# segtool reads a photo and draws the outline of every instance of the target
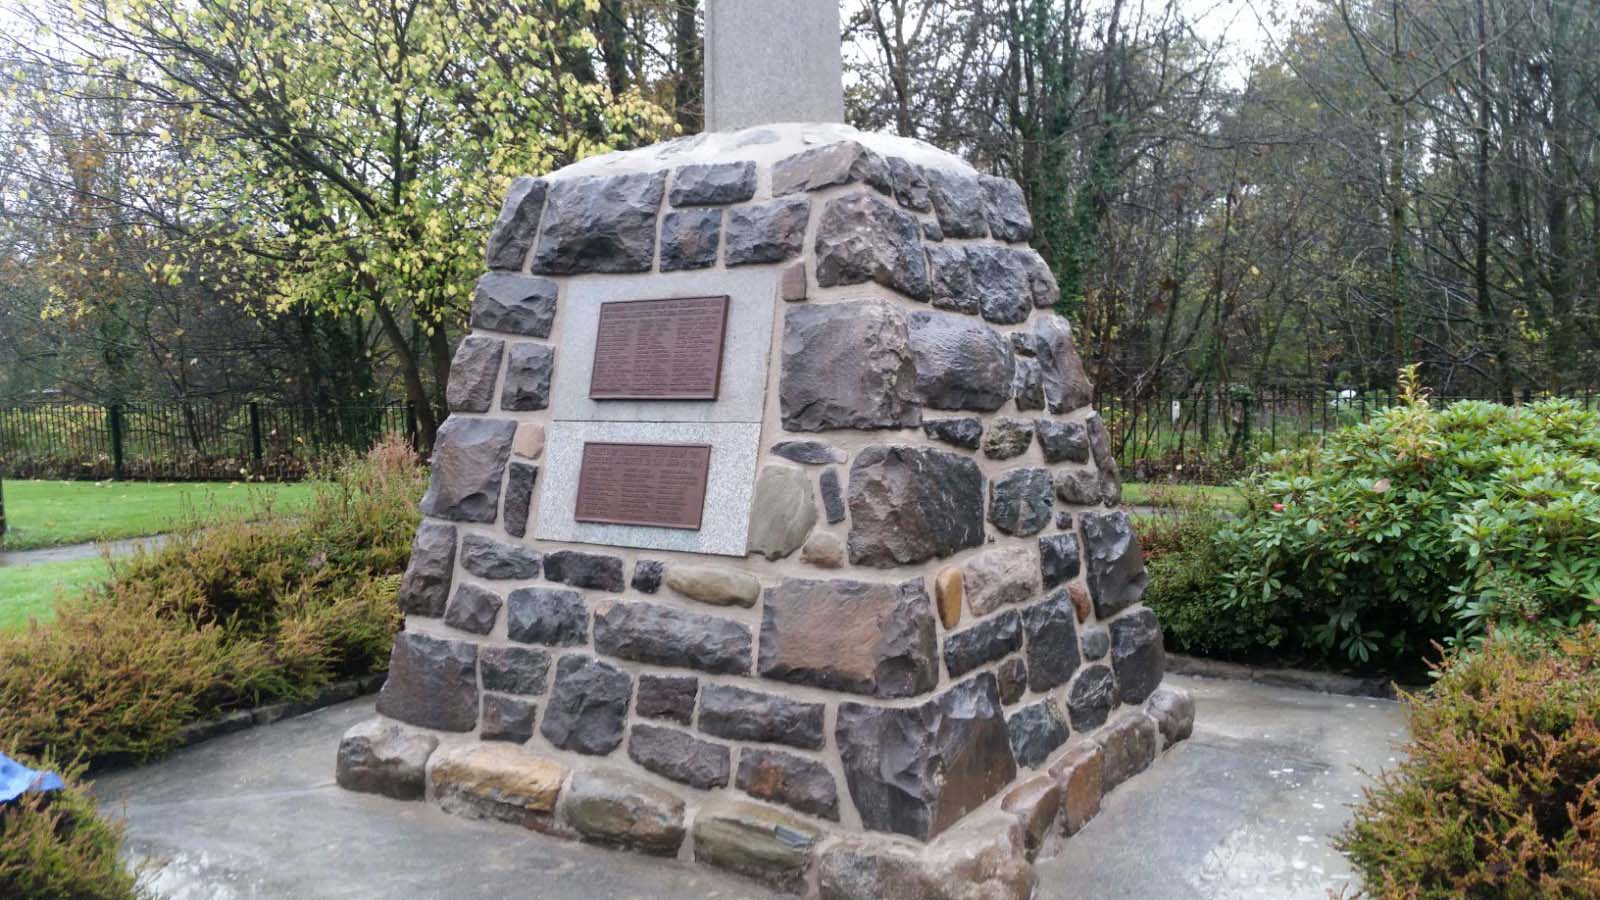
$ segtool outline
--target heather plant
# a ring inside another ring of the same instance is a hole
[[[1600,633],[1587,623],[1551,644],[1523,634],[1493,634],[1475,651],[1455,650],[1439,665],[1437,682],[1428,694],[1406,698],[1411,737],[1399,764],[1368,789],[1337,844],[1364,876],[1366,894],[1380,898],[1593,898],[1600,893]]]
[[[72,898],[76,900],[138,900],[143,894],[136,889],[134,875],[124,869],[117,855],[122,833],[120,825],[97,817],[94,803],[78,780],[82,767],[72,767],[63,772],[49,759],[35,765],[61,773],[67,783],[65,789],[45,794],[28,794],[0,808],[0,897],[28,900],[51,898]]]
[[[1415,665],[1433,643],[1475,642],[1491,626],[1549,636],[1600,616],[1600,416],[1572,400],[1548,399],[1517,407],[1464,400],[1436,410],[1408,371],[1399,405],[1329,436],[1323,446],[1266,456],[1259,473],[1243,482],[1247,510],[1217,533],[1228,557],[1219,585],[1226,613],[1269,624],[1262,637],[1283,647],[1287,654],[1325,663],[1392,666]]]
[[[175,746],[185,724],[233,709],[271,701],[303,699],[333,680],[382,670],[401,617],[394,597],[418,520],[417,505],[426,472],[404,445],[386,444],[341,466],[320,486],[310,509],[293,516],[269,512],[257,521],[181,532],[158,551],[115,564],[107,584],[59,607],[55,622],[0,636],[0,751],[96,761],[149,758]]]

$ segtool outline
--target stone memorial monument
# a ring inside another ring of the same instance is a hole
[[[338,783],[578,839],[701,862],[823,898],[1028,896],[1035,855],[1085,826],[1104,793],[1142,770],[1193,726],[1190,699],[1164,686],[1161,627],[1140,601],[1146,580],[1138,543],[1123,511],[1115,462],[1047,265],[1028,245],[1033,226],[1020,187],[926,144],[841,125],[838,19],[834,0],[712,0],[707,11],[707,120],[719,130],[585,161],[513,184],[491,234],[466,337],[457,350],[420,525],[400,596],[407,616],[373,720],[353,728],[338,748]]]

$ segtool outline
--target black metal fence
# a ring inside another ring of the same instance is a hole
[[[29,403],[0,408],[0,474],[22,478],[190,480],[295,480],[348,451],[362,451],[387,434],[404,434],[416,445],[416,423],[407,403],[383,403],[332,407],[253,402],[200,401],[192,402],[147,402],[101,405],[61,402]]]
[[[407,403],[393,402],[333,407],[253,402],[139,402],[107,406],[66,402],[30,403],[0,408],[0,470],[6,477],[179,480],[298,479],[344,452],[364,450],[386,434],[404,435],[416,447],[416,422]],[[1236,389],[1177,397],[1169,395],[1132,398],[1103,394],[1095,403],[1106,423],[1126,478],[1165,478],[1201,482],[1223,482],[1247,468],[1261,453],[1316,443],[1327,433],[1367,419],[1396,402],[1395,393],[1383,391],[1248,391]],[[1593,390],[1568,394],[1593,409],[1600,405],[1600,395]],[[1495,397],[1440,396],[1433,398],[1439,405],[1461,399],[1502,400]]]
[[[1170,395],[1129,398],[1108,395],[1097,398],[1096,407],[1106,422],[1125,478],[1170,477],[1179,480],[1220,483],[1248,468],[1262,453],[1319,443],[1325,435],[1340,428],[1365,421],[1398,401],[1396,391],[1254,391],[1233,389],[1176,397]],[[1504,396],[1442,394],[1430,398],[1436,407],[1466,399],[1506,403]],[[1592,389],[1564,393],[1593,410],[1600,404],[1600,394]],[[1530,393],[1513,398],[1512,403],[1535,399]]]

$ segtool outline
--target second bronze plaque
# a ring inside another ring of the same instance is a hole
[[[589,397],[595,400],[644,399],[673,400],[716,400],[718,393],[729,297],[719,296],[605,302],[600,307]]]

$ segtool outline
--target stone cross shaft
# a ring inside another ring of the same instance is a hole
[[[842,122],[844,118],[838,0],[707,0],[705,30],[705,118],[707,131],[730,131],[758,125],[785,122]]]

